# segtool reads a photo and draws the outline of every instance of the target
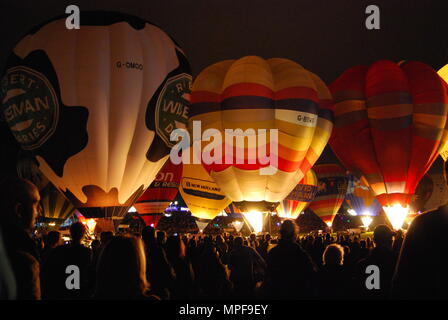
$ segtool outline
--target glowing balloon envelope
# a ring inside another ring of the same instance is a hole
[[[311,202],[314,198],[317,192],[318,186],[317,179],[316,175],[312,169],[310,169],[305,176],[293,190],[284,200],[280,202],[279,206],[276,208],[277,212],[281,218],[296,219],[299,215]]]
[[[422,63],[413,61],[398,64],[384,60],[375,63],[369,67],[354,67],[348,70],[332,83],[330,87],[334,100],[335,127],[330,142],[332,149],[347,169],[359,176],[364,175],[395,229],[400,228],[407,214],[412,196],[418,183],[437,157],[440,144],[443,138],[448,106],[448,97],[444,83],[432,68]]]
[[[376,216],[380,213],[381,209],[381,205],[375,197],[369,186],[365,183],[365,179],[360,179],[355,176],[351,174],[348,177],[348,186],[347,193],[345,198],[350,207],[351,207],[358,216]]]
[[[149,187],[134,205],[141,218],[143,219],[146,225],[156,227],[165,210],[175,198],[178,192],[180,182],[182,175],[182,165],[175,165],[169,159],[158,173],[156,177]]]
[[[183,173],[179,189],[181,195],[194,217],[201,219],[205,219],[204,223],[213,219],[231,203],[231,200],[223,194],[220,188],[213,180],[201,164],[187,164],[183,163]]]
[[[331,103],[331,95],[322,80],[295,62],[287,59],[275,58],[266,60],[255,56],[248,56],[237,60],[226,60],[207,67],[196,78],[193,85],[190,125],[196,121],[200,121],[204,133],[209,128],[222,137],[221,141],[214,141],[215,146],[212,161],[204,160],[204,155],[213,154],[207,149],[209,142],[202,140],[202,162],[212,178],[230,199],[245,212],[253,211],[272,212],[281,200],[285,198],[305,175],[319,157],[329,138],[332,128],[332,112],[325,106]]]
[[[316,196],[310,205],[310,209],[326,223],[330,227],[332,226],[333,220],[342,205],[347,189],[348,181],[345,169],[338,165],[334,164],[321,164],[313,167],[318,180],[318,188]]]
[[[191,78],[189,65],[182,51],[172,39],[158,27],[133,16],[109,12],[82,12],[80,29],[67,30],[65,18],[54,20],[35,29],[20,41],[7,61],[6,70],[1,83],[0,99],[3,115],[16,139],[25,150],[33,151],[45,176],[61,190],[86,217],[122,217],[150,184],[167,159],[167,155],[174,142],[170,142],[170,134],[174,128],[185,128],[188,120],[188,103],[191,87]]]

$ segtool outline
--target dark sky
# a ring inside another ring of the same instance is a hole
[[[84,1],[46,0],[0,0],[0,66],[2,70],[7,55],[20,37],[37,24],[64,13],[66,5],[75,4],[82,10],[111,10],[132,14],[155,23],[171,35],[185,50],[195,75],[208,65],[221,60],[253,54],[266,58],[273,57],[291,58],[317,74],[328,83],[332,81],[347,68],[359,64],[368,64],[378,59],[407,60],[420,60],[437,69],[448,63],[448,0],[442,0],[259,0],[88,0]],[[381,11],[381,30],[366,30],[365,25],[365,8],[372,4],[378,5]]]

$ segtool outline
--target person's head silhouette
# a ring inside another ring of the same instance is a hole
[[[164,245],[166,242],[166,233],[163,231],[159,230],[158,232],[157,230],[156,237],[157,241],[160,245]]]
[[[7,178],[0,182],[0,225],[15,225],[29,231],[34,228],[40,205],[40,195],[36,186],[28,180],[16,178]]]
[[[155,242],[156,237],[155,234],[155,229],[151,226],[147,226],[143,228],[142,233],[142,238],[145,244],[149,244]]]
[[[100,241],[102,245],[104,245],[113,238],[114,235],[113,234],[111,231],[103,231],[105,232],[101,232],[100,237]]]
[[[343,265],[344,257],[344,249],[341,245],[337,244],[331,244],[326,247],[326,248],[323,254],[323,264],[329,266],[336,266]]]
[[[61,235],[60,232],[56,231],[51,231],[47,234],[46,239],[46,245],[51,248],[53,248],[59,245],[61,239]]]
[[[238,236],[234,238],[233,246],[236,248],[239,248],[243,247],[244,241],[242,237]]]
[[[392,247],[394,232],[386,225],[378,225],[374,230],[374,241],[377,247],[390,248]]]
[[[133,299],[143,296],[149,287],[146,277],[146,257],[143,247],[142,240],[135,237],[118,236],[110,240],[103,249],[99,257],[96,276],[96,290],[95,297],[102,299]]]
[[[72,239],[72,243],[78,244],[81,243],[81,242],[84,237],[86,232],[86,228],[85,227],[81,222],[76,222],[78,223],[73,223],[70,227],[70,234]]]
[[[291,241],[295,241],[298,232],[298,228],[295,222],[291,220],[287,220],[282,223],[280,230],[281,239],[284,240]]]

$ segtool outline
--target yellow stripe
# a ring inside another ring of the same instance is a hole
[[[344,114],[356,111],[365,110],[366,110],[366,102],[363,100],[348,100],[346,101],[337,103],[333,106],[335,107],[334,113],[335,117],[340,116]]]
[[[377,107],[371,107],[367,108],[368,117],[372,119],[378,119],[397,118],[407,116],[412,114],[413,110],[413,104],[399,104],[397,105],[389,105]]]
[[[417,113],[413,115],[414,122],[432,127],[435,129],[444,129],[445,127],[446,121],[446,117],[435,115]]]

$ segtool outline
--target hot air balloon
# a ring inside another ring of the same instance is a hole
[[[183,163],[183,173],[179,189],[181,195],[193,216],[205,223],[210,221],[213,219],[231,203],[230,199],[225,196],[218,185],[213,180],[201,164],[189,164]]]
[[[411,61],[398,64],[384,60],[375,63],[369,67],[360,66],[349,69],[330,85],[334,100],[335,127],[330,142],[332,149],[347,169],[359,176],[364,175],[372,190],[383,207],[394,229],[400,228],[409,210],[409,204],[419,182],[436,158],[446,123],[448,97],[443,82],[432,68],[420,62]]]
[[[7,62],[1,85],[0,100],[2,104],[1,110],[14,136],[24,149],[34,153],[45,176],[67,196],[86,218],[97,217],[122,217],[147,188],[167,160],[169,151],[175,142],[170,142],[170,133],[176,128],[185,128],[188,120],[188,103],[191,87],[190,68],[183,52],[174,41],[160,28],[133,16],[111,12],[82,12],[80,29],[67,30],[64,17],[54,20],[34,29],[19,42]]]
[[[310,169],[305,176],[293,190],[284,200],[280,202],[279,206],[276,208],[277,212],[281,218],[296,219],[299,215],[311,202],[314,198],[317,192],[317,179],[316,175],[312,169]]]
[[[382,208],[381,205],[374,195],[364,179],[360,179],[352,174],[348,174],[348,184],[347,193],[345,199],[348,204],[351,208],[351,214],[361,217],[364,227],[368,228],[368,227],[373,220],[373,216],[378,216]]]
[[[320,164],[313,167],[318,180],[318,188],[317,193],[309,208],[318,216],[330,227],[332,226],[333,220],[341,206],[344,200],[347,191],[348,181],[345,169],[337,164]]]
[[[192,93],[192,101],[189,127],[193,134],[193,153],[202,146],[202,163],[213,179],[225,194],[246,214],[274,211],[279,202],[285,198],[305,175],[319,157],[329,138],[332,128],[332,113],[325,105],[330,104],[331,96],[323,81],[297,63],[287,59],[275,58],[265,60],[256,56],[249,56],[236,60],[227,60],[212,65],[203,70],[194,81]],[[198,143],[199,138],[195,138],[195,129],[199,121],[203,132],[202,143]],[[208,134],[213,136],[213,143],[205,141],[211,139]]]
[[[142,219],[143,219],[146,225],[156,227],[165,210],[175,198],[178,192],[180,182],[182,175],[182,164],[176,165],[168,160],[165,164],[149,187],[137,201],[134,206]]]
[[[72,203],[45,177],[39,169],[37,161],[29,154],[21,152],[17,164],[17,173],[20,178],[26,179],[34,183],[39,190],[41,198],[40,204],[41,206],[39,214],[38,221],[48,224],[60,225],[70,216],[74,213],[76,209]]]

